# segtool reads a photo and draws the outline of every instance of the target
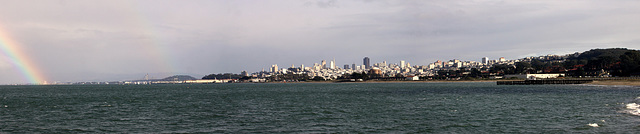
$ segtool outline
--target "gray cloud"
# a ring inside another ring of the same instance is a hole
[[[360,65],[364,56],[372,57],[372,62],[386,61],[391,64],[405,59],[413,65],[425,64],[438,60],[460,59],[478,61],[481,57],[517,59],[523,56],[572,53],[593,48],[624,47],[635,49],[640,41],[640,35],[638,1],[410,1],[337,1],[331,0],[309,1],[164,1],[64,1],[8,1],[0,5],[0,27],[13,38],[51,81],[117,80],[136,79],[147,73],[163,77],[174,74],[189,74],[198,77],[211,73],[231,72],[238,73],[243,70],[253,72],[277,64],[284,67],[303,64],[308,66],[323,59],[329,60],[335,57],[338,65],[355,63]],[[3,54],[0,60],[0,80],[4,83],[24,83],[21,74]]]

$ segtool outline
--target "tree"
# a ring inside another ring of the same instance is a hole
[[[476,68],[472,68],[470,71],[469,77],[477,77],[475,78],[479,77],[482,77],[482,75],[481,71]]]
[[[515,65],[516,67],[514,73],[518,74],[525,73],[526,73],[526,71],[532,67],[530,63],[526,62],[519,62],[515,63]]]
[[[229,73],[223,73],[225,74],[219,73],[221,74],[210,74],[206,76],[205,76],[201,79],[239,79],[243,77],[242,75]]]
[[[360,73],[355,72],[351,74],[351,78],[354,79],[360,79],[367,80],[369,77],[364,71]]]
[[[318,81],[325,81],[325,78],[324,78],[320,76],[316,76],[311,80]]]
[[[619,74],[622,76],[628,76],[632,73],[640,72],[640,52],[638,51],[630,51],[632,52],[628,52],[623,55],[620,56],[621,61],[620,66],[621,73]]]
[[[515,70],[514,66],[503,64],[495,64],[497,65],[492,65],[494,66],[490,68],[490,72],[493,73],[497,73],[501,72],[505,74],[514,74]]]

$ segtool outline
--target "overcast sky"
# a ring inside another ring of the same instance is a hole
[[[382,62],[393,63],[405,60],[413,65],[423,65],[439,60],[455,59],[477,61],[483,57],[515,59],[532,56],[581,52],[594,48],[624,47],[637,50],[640,44],[640,0],[589,1],[585,0],[545,0],[541,1],[521,0],[491,1],[457,0],[434,1],[428,0],[406,0],[396,1],[374,0],[232,0],[227,1],[207,0],[138,0],[3,0],[0,6],[0,28],[20,45],[21,50],[32,60],[49,82],[128,80],[143,78],[146,73],[157,79],[175,74],[187,74],[198,78],[211,73],[239,73],[244,70],[255,72],[275,64],[284,67],[305,65],[309,66],[320,61],[335,58],[338,66],[355,63],[362,64],[362,57],[370,57],[372,63]],[[0,84],[23,83],[28,82],[3,52],[0,56]]]

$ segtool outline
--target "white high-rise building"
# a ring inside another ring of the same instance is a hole
[[[305,69],[304,64],[301,64],[301,71],[305,71]]]
[[[274,72],[278,72],[278,67],[276,63],[274,66],[273,64],[270,71],[276,73]]]
[[[482,63],[486,65],[488,64],[489,58],[487,57],[483,57],[482,59]]]
[[[406,67],[406,64],[404,60],[401,60],[400,63],[400,67],[401,69]]]
[[[330,61],[330,69],[336,69],[335,61],[335,57],[334,60]]]

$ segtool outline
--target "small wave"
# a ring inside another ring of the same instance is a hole
[[[628,103],[630,104],[626,104],[626,107],[629,111],[628,112],[633,115],[640,116],[640,105],[639,105],[635,103]]]
[[[588,125],[589,126],[594,127],[598,127],[600,126],[596,123],[590,123],[586,125]]]
[[[628,103],[630,104],[626,104],[626,108],[628,109],[635,110],[639,108],[640,108],[640,105],[639,105],[635,103]]]

